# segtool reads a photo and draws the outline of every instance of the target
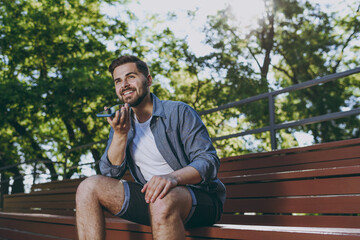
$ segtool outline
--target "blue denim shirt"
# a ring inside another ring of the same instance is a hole
[[[188,166],[194,167],[200,174],[202,179],[201,183],[192,186],[205,190],[211,193],[216,193],[220,201],[224,204],[225,198],[225,187],[221,181],[217,178],[217,173],[220,165],[220,161],[213,146],[206,128],[196,111],[186,104],[181,102],[171,101],[161,101],[152,93],[153,107],[153,112],[150,127],[153,134],[159,151],[172,169],[175,171]],[[111,164],[108,158],[107,153],[111,143],[114,132],[111,128],[106,149],[100,161],[100,170],[103,175],[119,179],[123,176],[128,167],[136,182],[143,184],[147,183],[140,170],[136,165],[131,157],[129,150],[129,145],[134,136],[134,121],[132,120],[127,142],[126,155],[123,164],[119,166]]]

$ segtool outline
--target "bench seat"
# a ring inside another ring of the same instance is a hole
[[[220,222],[216,226],[192,229],[187,232],[188,239],[312,239],[360,239],[360,138],[327,143],[304,147],[230,157],[221,159],[221,165],[218,176],[227,187],[227,197],[224,207],[224,213]],[[0,214],[0,238],[6,234],[31,234],[32,231],[45,239],[54,239],[44,235],[75,239],[75,196],[77,185],[84,179],[72,179],[61,181],[34,185],[31,193],[8,195],[4,197],[4,212]],[[107,239],[151,239],[150,228],[116,218],[107,213]],[[42,226],[47,226],[42,230],[36,231]]]
[[[266,226],[257,225],[217,224],[211,227],[204,227],[187,230],[187,239],[207,239],[211,238],[220,239],[262,239],[273,240],[289,239],[310,240],[308,239],[351,240],[360,239],[360,229],[356,228],[327,228],[305,227]],[[67,216],[44,214],[0,213],[0,236],[11,239],[57,239],[76,239],[75,216]],[[150,227],[133,223],[128,221],[117,218],[106,218],[106,231],[108,240],[117,239],[152,239]],[[12,230],[16,228],[16,233]]]

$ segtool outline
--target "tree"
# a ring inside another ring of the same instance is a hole
[[[121,17],[109,17],[101,13],[100,8],[101,4],[119,4],[119,8],[127,1],[59,0],[21,0],[17,1],[1,1],[0,6],[0,99],[1,131],[1,145],[10,144],[0,152],[1,162],[5,165],[28,163],[24,165],[16,165],[12,173],[9,169],[0,173],[5,182],[16,174],[24,175],[24,166],[36,168],[41,173],[48,173],[54,181],[61,175],[66,178],[72,177],[75,173],[82,174],[77,166],[82,156],[90,152],[95,163],[99,160],[106,144],[96,144],[107,138],[109,127],[105,119],[96,118],[95,113],[99,111],[106,105],[111,105],[117,102],[112,79],[107,70],[108,65],[117,55],[134,54],[144,58],[155,54],[160,55],[166,50],[170,52],[161,58],[168,58],[168,69],[153,57],[148,61],[155,75],[169,76],[168,72],[176,67],[176,47],[181,45],[169,29],[159,32],[154,32],[145,25],[136,28],[134,32],[128,25],[137,21],[136,17],[124,8]],[[160,96],[169,95],[168,91],[155,81],[154,92]],[[114,47],[109,51],[108,42]],[[2,184],[2,190],[9,188]],[[90,147],[82,147],[85,143]]]
[[[80,156],[88,150],[69,152],[69,149],[82,144],[102,140],[106,135],[104,129],[107,124],[95,117],[94,113],[107,104],[113,103],[115,96],[110,90],[113,86],[106,73],[109,61],[114,58],[114,53],[106,49],[105,41],[112,39],[116,36],[122,38],[123,42],[128,41],[128,31],[126,23],[116,19],[109,20],[100,13],[100,1],[67,1],[63,0],[51,1],[2,1],[0,6],[1,14],[0,52],[1,58],[1,119],[9,137],[14,134],[18,137],[13,140],[15,147],[20,154],[19,161],[33,159],[46,167],[55,180],[63,168],[54,162],[72,165],[76,165],[80,160]],[[90,150],[95,160],[100,158],[100,146],[94,145]],[[70,177],[78,168],[73,168],[67,172],[66,177]],[[10,159],[6,162],[12,162],[16,159]],[[105,1],[111,3],[116,1]]]
[[[214,87],[217,96],[214,105],[218,106],[228,102],[242,99],[272,90],[274,85],[284,87],[343,70],[359,64],[358,60],[354,58],[348,58],[358,49],[355,42],[359,34],[359,6],[352,6],[351,13],[345,16],[341,16],[334,12],[330,13],[323,12],[318,5],[313,5],[306,1],[274,0],[264,0],[266,10],[256,26],[251,29],[239,29],[237,23],[231,13],[231,7],[219,11],[217,15],[209,17],[208,23],[205,29],[207,35],[206,42],[214,49],[212,53],[196,60],[203,69],[214,69]],[[290,121],[337,111],[349,106],[349,100],[359,86],[354,79],[348,78],[336,83],[327,83],[326,88],[322,86],[292,93],[288,97],[280,96],[276,99],[277,122]],[[215,127],[219,132],[228,132],[229,123],[237,121],[238,127],[230,126],[237,131],[242,130],[241,123],[247,128],[267,126],[269,121],[267,102],[263,101],[245,106],[224,114],[224,121],[220,121]],[[299,130],[313,133],[315,142],[324,142],[346,138],[356,137],[359,121],[356,117],[321,123],[314,126],[304,126]],[[239,152],[245,148],[262,149],[270,149],[269,141],[253,145],[242,144],[235,139],[235,143],[228,141],[222,141],[218,147],[225,149],[229,144],[233,144],[231,148],[238,146],[234,152]],[[297,143],[291,134],[296,130],[291,129],[279,132],[278,140],[282,148],[292,146]],[[265,133],[256,135],[250,141],[266,137]],[[344,84],[351,81],[353,85]],[[353,98],[351,105],[355,106]]]

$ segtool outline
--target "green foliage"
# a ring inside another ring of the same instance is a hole
[[[281,0],[263,0],[267,10],[257,23],[248,29],[239,29],[230,8],[223,9],[214,16],[209,16],[205,27],[206,43],[214,49],[206,56],[197,56],[190,50],[186,40],[177,39],[169,27],[159,30],[158,26],[166,21],[157,16],[149,16],[147,23],[141,22],[123,5],[128,1],[105,0],[101,1],[85,0],[19,0],[0,2],[0,123],[0,167],[27,161],[36,161],[39,171],[50,173],[53,179],[58,179],[59,175],[69,178],[75,174],[82,174],[76,166],[84,154],[90,154],[96,162],[104,150],[104,144],[96,144],[73,151],[78,146],[107,139],[108,127],[106,120],[95,118],[95,113],[105,106],[114,104],[117,100],[111,78],[106,68],[113,58],[125,54],[134,54],[148,61],[154,80],[152,91],[161,98],[184,101],[200,112],[231,102],[326,75],[359,66],[359,50],[358,43],[360,22],[359,6],[349,6],[345,14],[324,12],[317,6],[305,1]],[[335,82],[278,96],[275,100],[276,123],[286,122],[348,109],[359,108],[360,88],[359,74]],[[262,100],[242,106],[201,116],[213,138],[269,125],[268,100]],[[359,137],[359,117],[354,116],[329,122],[310,125],[295,129],[285,129],[278,132],[277,137],[280,148],[297,146],[294,131],[301,131],[313,134],[315,143],[355,137]],[[220,157],[244,153],[270,150],[269,132],[244,137],[215,141]],[[103,15],[100,10],[101,4],[117,7],[121,6],[121,17],[111,17]],[[26,171],[25,167],[16,167],[0,174],[2,181],[22,174]],[[173,20],[176,15],[172,13],[167,16]],[[2,193],[6,192],[7,187],[2,185]],[[196,12],[190,12],[189,17],[193,18]],[[69,171],[64,174],[64,164]],[[19,184],[16,191],[24,187]]]
[[[126,1],[54,0],[21,0],[17,1],[1,1],[0,6],[0,89],[1,141],[2,146],[10,143],[0,154],[4,166],[15,162],[36,161],[39,172],[49,172],[55,180],[60,174],[69,179],[75,173],[81,174],[78,168],[73,166],[78,164],[81,156],[90,152],[95,161],[99,160],[104,148],[104,144],[95,144],[88,148],[71,151],[74,147],[106,139],[109,127],[105,119],[96,118],[95,113],[101,110],[106,105],[112,105],[117,101],[111,77],[107,70],[108,65],[119,54],[134,54],[143,57],[147,54],[151,54],[150,49],[138,42],[146,38],[156,46],[154,51],[162,46],[168,49],[174,48],[175,41],[169,30],[156,34],[143,32],[141,28],[134,32],[130,31],[128,23],[121,20],[103,15],[100,11],[101,4],[122,4]],[[136,20],[131,12],[124,10],[122,19]],[[166,95],[166,91],[157,83],[153,89],[161,95]],[[114,42],[115,52],[108,50],[106,43]],[[68,170],[65,175],[64,170],[65,163]],[[165,36],[168,42],[161,41]],[[175,63],[176,55],[171,60]],[[163,73],[170,69],[162,69]],[[160,71],[160,67],[154,71]]]

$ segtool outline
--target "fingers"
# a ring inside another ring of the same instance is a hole
[[[166,196],[166,195],[171,189],[177,185],[177,183],[172,177],[166,176],[153,176],[148,183],[146,183],[141,191],[146,194],[145,195],[145,201],[148,203],[153,203],[159,198],[161,199]]]
[[[169,185],[168,183],[163,190],[159,195],[159,199],[160,199],[164,198],[169,191],[170,191],[171,187],[170,183]]]
[[[125,105],[121,107],[121,109],[115,112],[115,116],[113,117],[107,117],[107,121],[111,126],[114,130],[115,132],[122,133],[127,133],[127,132],[130,128],[130,113],[129,106],[130,105],[126,104]],[[107,108],[108,107],[104,107],[105,111]]]

